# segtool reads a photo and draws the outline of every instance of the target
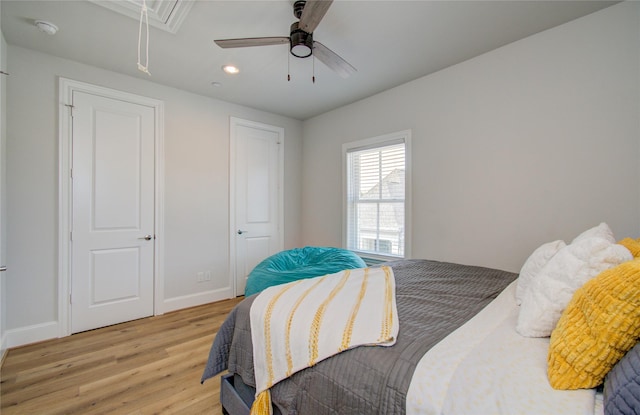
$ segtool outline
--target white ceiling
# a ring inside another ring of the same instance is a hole
[[[266,1],[195,0],[174,33],[150,26],[149,76],[137,70],[138,21],[86,0],[47,0],[41,1],[1,0],[2,30],[8,44],[24,47],[215,98],[303,120],[453,65],[491,50],[614,4],[614,1],[579,0],[529,1],[467,1],[335,0],[314,34],[315,38],[357,68],[358,72],[346,79],[339,77],[318,61],[288,57],[288,46],[284,45],[222,50],[213,43],[214,39],[243,37],[288,36],[290,24],[296,20],[292,11],[293,0]],[[36,19],[55,23],[60,29],[54,37],[38,31],[33,23]],[[223,73],[220,67],[229,63],[237,65],[242,72],[234,76]],[[220,82],[221,86],[213,87],[211,82]],[[288,64],[291,81],[287,82]],[[312,83],[314,65],[316,82]]]

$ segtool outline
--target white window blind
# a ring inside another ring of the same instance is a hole
[[[405,257],[405,221],[406,179],[407,175],[405,138],[395,138],[381,142],[346,149],[346,244],[348,249],[377,255]]]

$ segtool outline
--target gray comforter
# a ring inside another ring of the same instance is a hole
[[[346,351],[297,373],[271,388],[272,401],[283,414],[319,415],[326,414],[405,414],[406,395],[416,364],[429,349],[476,314],[497,296],[518,275],[509,272],[479,267],[424,260],[406,260],[388,263],[393,269],[396,281],[396,295],[400,329],[396,344],[391,347],[360,347]],[[202,379],[204,381],[227,369],[232,373],[239,374],[246,385],[255,386],[249,316],[249,312],[254,296],[245,299],[231,312],[216,335]]]

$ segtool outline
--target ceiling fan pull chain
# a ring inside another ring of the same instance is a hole
[[[287,77],[288,83],[290,80],[290,55],[288,51],[287,52],[287,59],[288,69],[288,73]]]
[[[149,31],[148,14],[148,10],[146,4],[146,0],[142,0],[142,5],[140,17],[139,31],[138,44],[138,60],[137,65],[139,70],[150,75],[151,75],[148,69],[149,57]],[[146,24],[146,60],[145,65],[142,65],[140,61],[141,49],[142,30],[143,22],[143,18]]]
[[[315,56],[312,56],[312,83],[316,84],[315,83]]]

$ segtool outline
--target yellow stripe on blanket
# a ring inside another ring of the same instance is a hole
[[[251,415],[271,414],[271,403],[269,389],[276,383],[299,371],[347,349],[365,345],[391,346],[395,343],[399,328],[395,296],[395,280],[391,268],[385,266],[378,268],[354,269],[314,278],[300,280],[287,284],[270,287],[259,294],[253,302],[250,313],[256,385],[256,399],[251,409]]]

